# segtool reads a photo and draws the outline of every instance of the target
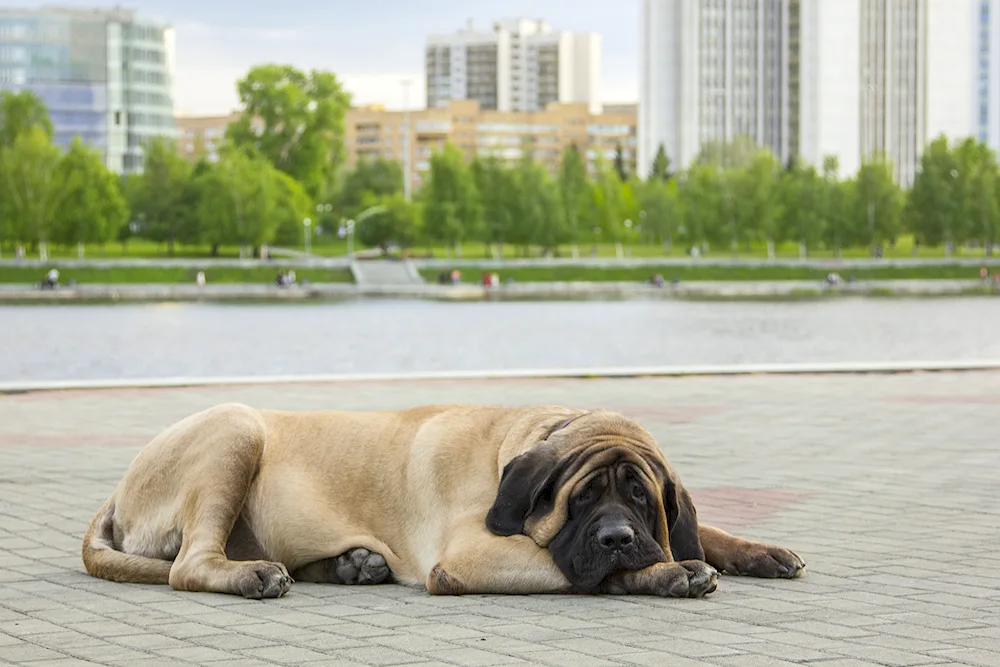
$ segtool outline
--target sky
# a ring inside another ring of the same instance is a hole
[[[407,105],[402,79],[412,79],[408,106],[418,108],[425,104],[423,61],[426,35],[452,33],[472,18],[478,27],[487,28],[494,19],[521,17],[546,20],[555,30],[599,33],[602,37],[601,99],[606,102],[635,102],[638,95],[638,1],[508,0],[503,2],[479,0],[379,0],[347,2],[343,0],[134,0],[125,6],[172,24],[176,31],[177,51],[175,109],[178,114],[226,114],[237,105],[235,82],[254,65],[269,62],[290,64],[304,70],[315,68],[333,71],[353,95],[354,104],[382,103],[393,109]],[[100,1],[52,0],[45,3],[63,6],[93,6]],[[0,0],[0,6],[30,6],[29,2]]]

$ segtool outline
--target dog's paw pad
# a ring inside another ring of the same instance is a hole
[[[386,581],[390,575],[390,571],[383,556],[363,548],[358,548],[348,551],[337,558],[336,573],[338,578],[342,583],[350,585],[357,584],[377,584]]]

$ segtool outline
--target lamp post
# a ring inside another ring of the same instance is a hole
[[[954,245],[954,234],[950,217],[946,217],[947,222],[945,232],[945,252],[947,259],[952,256]],[[955,183],[953,192],[957,190],[958,187],[959,171],[953,168],[950,173]]]
[[[406,203],[411,201],[412,193],[411,156],[412,149],[411,144],[411,127],[409,97],[409,92],[412,82],[409,78],[401,81],[404,91],[404,108],[405,144],[403,153],[404,163],[404,195]]]
[[[310,254],[311,244],[311,222],[312,222],[310,218],[306,218],[303,220],[304,232],[304,236],[305,250],[306,254]]]
[[[319,202],[316,207],[317,216],[316,223],[317,221],[316,231],[317,235],[322,235],[324,227],[324,223],[328,221],[333,207],[328,203],[324,204]]]

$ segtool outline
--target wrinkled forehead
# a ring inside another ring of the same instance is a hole
[[[568,479],[565,485],[567,497],[571,498],[581,493],[595,480],[601,480],[613,485],[622,481],[622,477],[632,473],[644,478],[650,478],[646,480],[657,486],[656,466],[652,466],[646,461],[632,454],[627,453],[612,459],[605,465],[596,464],[584,466],[580,473],[574,475]]]
[[[638,448],[611,440],[579,448],[565,455],[570,461],[557,483],[551,511],[543,516],[530,518],[525,524],[525,531],[539,546],[546,547],[567,522],[570,498],[592,479],[615,465],[631,464],[647,482],[650,486],[658,491],[655,495],[659,497],[665,473],[663,459],[658,449]]]

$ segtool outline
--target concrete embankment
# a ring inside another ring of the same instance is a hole
[[[701,281],[657,286],[632,282],[549,282],[504,284],[492,289],[473,284],[444,285],[428,284],[383,286],[336,283],[312,284],[281,288],[270,285],[240,284],[220,284],[200,286],[192,284],[87,284],[48,290],[26,285],[0,285],[0,303],[97,303],[120,302],[253,301],[330,301],[363,298],[423,299],[449,301],[607,299],[800,299],[845,296],[915,296],[1000,295],[1000,289],[974,280],[900,280],[846,283],[832,286],[816,281]]]

